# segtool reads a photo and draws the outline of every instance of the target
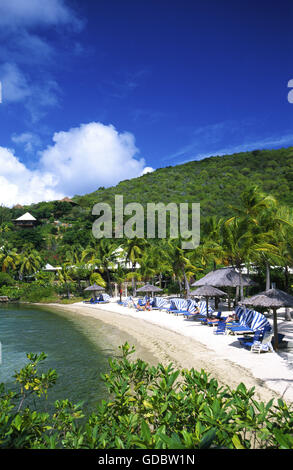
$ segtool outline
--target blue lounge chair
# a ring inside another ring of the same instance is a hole
[[[228,332],[232,333],[233,334],[243,334],[244,332],[249,333],[254,333],[254,331],[251,327],[251,325],[253,318],[253,310],[246,310],[240,317],[239,324],[237,321],[236,324],[233,321],[232,324],[228,323],[227,328]]]
[[[263,338],[264,334],[264,330],[262,329],[258,329],[260,330],[256,330],[253,337],[242,337],[238,338],[238,340],[243,347],[248,348],[250,349],[256,342],[260,342]]]
[[[213,318],[206,318],[202,320],[202,323],[207,325],[210,326],[215,326],[220,322],[225,320],[226,319],[222,318],[222,313],[220,310],[215,317],[214,315]]]
[[[235,334],[254,333],[258,328],[263,328],[267,325],[270,325],[266,318],[261,314],[252,310],[247,310],[241,315],[240,319],[239,324],[235,325],[227,324],[227,329],[230,333]]]
[[[251,346],[251,352],[255,353],[268,352],[274,352],[273,345],[272,347],[272,342],[273,332],[271,331],[267,331],[266,334],[265,332],[261,341],[254,341],[252,345]]]
[[[170,310],[169,308],[168,312],[177,315],[183,315],[187,313],[188,313],[188,301],[187,299],[175,298],[171,300]]]
[[[168,300],[160,297],[154,297],[152,304],[152,308],[155,310],[162,310],[166,308],[167,308]]]
[[[214,329],[213,333],[217,335],[221,335],[226,333],[226,323],[223,321],[219,321],[216,328]]]

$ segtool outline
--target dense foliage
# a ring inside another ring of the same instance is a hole
[[[112,295],[114,283],[120,287],[124,281],[129,281],[128,292],[135,294],[137,283],[149,281],[158,283],[169,294],[177,293],[188,295],[190,281],[197,279],[212,269],[229,265],[240,268],[245,264],[252,267],[252,274],[258,285],[257,290],[263,289],[273,281],[279,288],[290,291],[293,280],[290,270],[293,266],[293,216],[291,205],[293,178],[293,148],[284,149],[256,151],[210,158],[172,167],[163,168],[134,179],[123,181],[113,188],[101,188],[94,193],[83,196],[75,196],[71,202],[61,201],[44,202],[23,207],[16,206],[11,209],[0,207],[0,270],[10,275],[18,285],[14,286],[0,282],[0,295],[8,295],[8,291],[25,300],[41,297],[47,299],[62,295],[69,297],[72,293],[78,297],[82,296],[84,282],[94,282],[106,286],[108,292]],[[115,195],[123,195],[124,203],[137,202],[145,206],[147,202],[162,203],[201,202],[201,246],[195,250],[181,250],[180,240],[172,239],[115,238],[98,240],[93,236],[92,228],[95,217],[92,213],[92,206],[99,201],[108,202],[113,208]],[[35,277],[46,263],[63,267],[55,279],[50,278],[37,295],[37,287],[28,288],[22,296],[23,282],[40,281]],[[37,220],[37,226],[32,229],[16,228],[12,221],[28,210]],[[122,257],[128,264],[128,270],[124,268],[118,259]]]
[[[129,356],[134,350],[127,343],[122,346],[122,357],[109,360],[110,369],[102,377],[109,393],[109,398],[96,405],[96,410],[88,416],[84,416],[81,403],[74,404],[65,399],[56,402],[54,413],[45,413],[26,405],[26,400],[34,396],[37,408],[37,399],[47,395],[50,388],[56,383],[57,373],[53,370],[38,372],[38,368],[47,355],[28,354],[29,363],[14,376],[19,389],[12,391],[6,390],[4,385],[0,385],[0,448],[35,448],[55,449],[59,448],[74,449],[81,448],[104,449],[190,449],[211,448],[244,449],[262,448],[267,449],[293,449],[293,409],[283,401],[263,403],[254,399],[254,389],[247,389],[242,382],[235,390],[221,386],[203,370],[175,370],[171,363],[167,368],[160,364],[152,366],[141,360],[130,361]]]

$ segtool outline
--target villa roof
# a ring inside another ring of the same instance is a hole
[[[59,201],[62,202],[66,202],[77,205],[77,203],[68,197],[64,197],[64,198]]]
[[[36,221],[36,218],[32,216],[28,211],[27,213],[24,214],[15,220],[19,221]]]

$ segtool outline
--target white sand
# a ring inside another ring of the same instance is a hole
[[[69,305],[51,304],[49,305],[84,315],[91,316],[111,325],[130,335],[146,348],[162,363],[172,362],[176,367],[185,368],[205,369],[222,384],[236,387],[241,381],[249,388],[254,386],[256,390],[256,397],[264,401],[274,398],[282,398],[288,402],[293,402],[293,353],[283,352],[268,352],[259,354],[253,353],[242,347],[234,335],[215,335],[212,328],[163,311],[137,311],[133,308],[124,307],[113,301],[106,304],[92,304],[77,303]],[[278,321],[279,332],[285,334],[286,339],[293,341],[293,322],[287,322],[281,317]]]

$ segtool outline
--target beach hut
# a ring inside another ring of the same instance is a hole
[[[210,297],[226,297],[227,295],[225,292],[212,286],[204,285],[195,290],[190,292],[190,295],[195,296],[204,296],[206,300],[206,310],[208,316],[208,301]]]
[[[162,292],[162,289],[158,287],[151,284],[147,284],[137,289],[137,292],[142,292],[151,293],[152,297],[154,292]]]
[[[293,307],[293,297],[287,293],[278,289],[273,288],[257,294],[249,298],[244,299],[240,302],[247,305],[258,307],[264,307],[269,308],[273,310],[273,317],[274,339],[274,348],[277,352],[278,348],[278,335],[277,314],[277,310],[282,307]]]

